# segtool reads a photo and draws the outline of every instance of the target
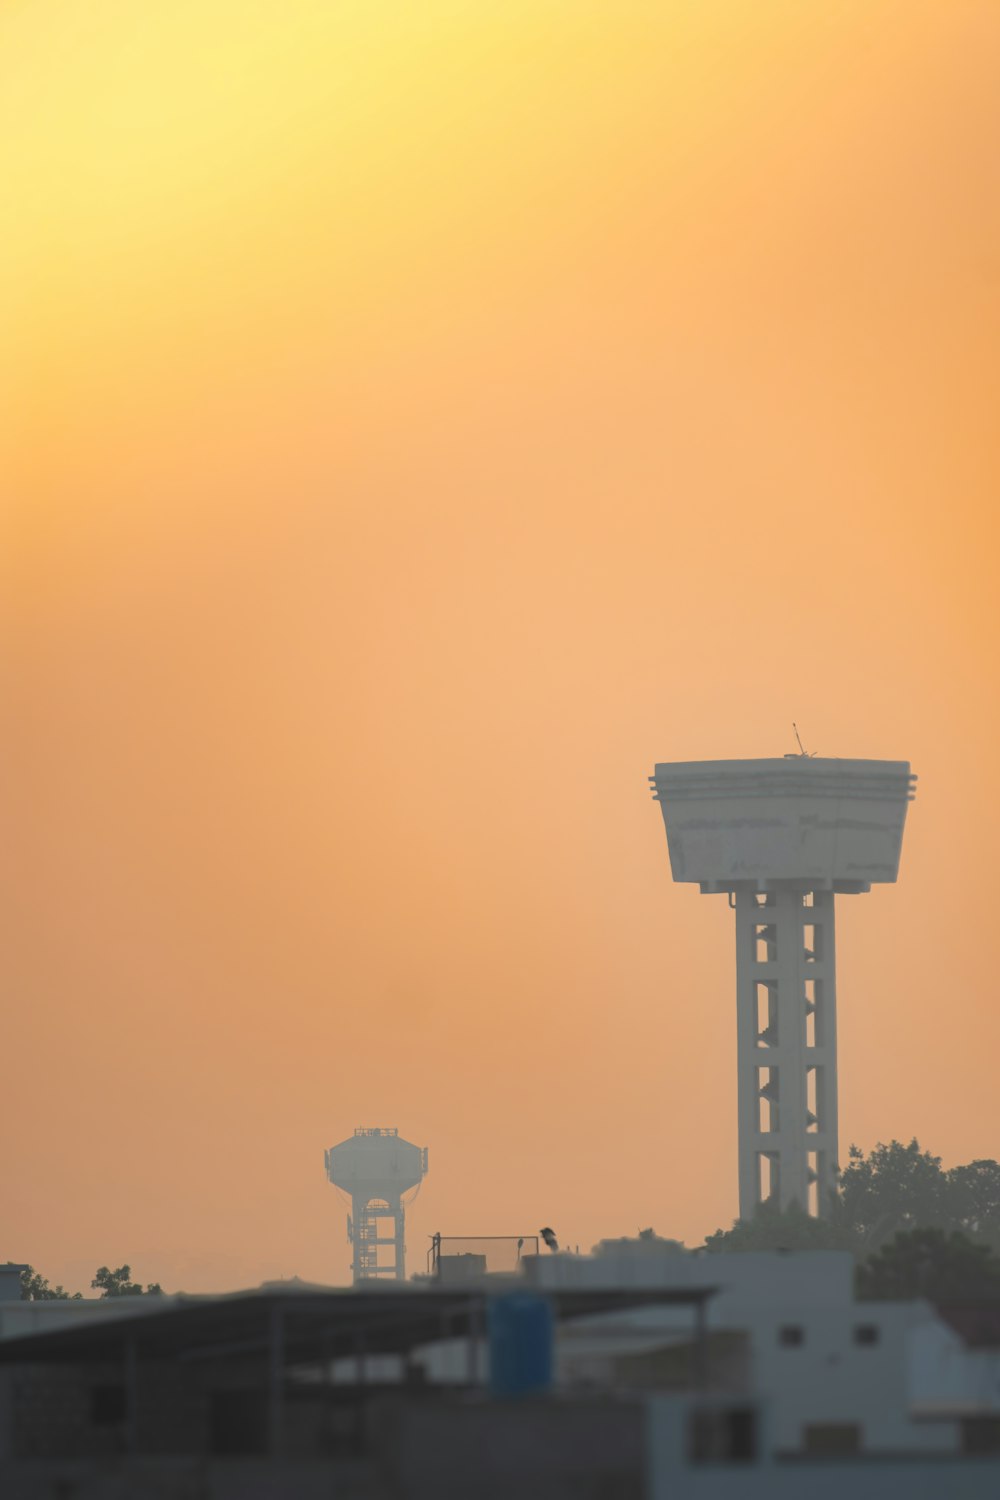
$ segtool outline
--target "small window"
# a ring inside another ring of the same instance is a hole
[[[861,1451],[861,1429],[859,1424],[851,1423],[816,1423],[805,1425],[803,1429],[803,1449],[810,1454],[827,1456],[856,1454]]]
[[[880,1330],[876,1325],[865,1324],[854,1327],[854,1343],[859,1346],[873,1346],[878,1344],[880,1340]]]
[[[784,1325],[779,1328],[778,1335],[779,1344],[785,1348],[800,1347],[805,1343],[804,1329],[799,1325]]]
[[[220,1455],[260,1455],[266,1451],[267,1431],[266,1392],[248,1388],[218,1390],[211,1393],[209,1415],[209,1452]],[[333,1437],[335,1442],[340,1435],[335,1424]]]
[[[987,1417],[968,1417],[961,1419],[961,1451],[967,1454],[995,1454],[1000,1451],[1000,1418]]]
[[[750,1408],[696,1410],[691,1414],[688,1431],[688,1450],[691,1463],[754,1463],[757,1457],[757,1436],[756,1413]]]
[[[126,1420],[126,1393],[124,1384],[99,1384],[91,1389],[91,1423],[95,1426],[121,1426]]]

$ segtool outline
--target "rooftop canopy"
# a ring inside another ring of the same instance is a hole
[[[473,1336],[483,1330],[486,1307],[494,1293],[468,1287],[461,1292],[426,1288],[380,1286],[378,1290],[272,1290],[190,1301],[132,1317],[121,1317],[0,1341],[0,1365],[53,1363],[76,1364],[121,1360],[125,1351],[140,1359],[199,1359],[271,1356],[279,1349],[283,1365],[318,1363],[359,1354],[407,1354],[415,1348],[443,1339]],[[557,1320],[598,1315],[652,1305],[688,1305],[699,1318],[714,1288],[665,1290],[546,1292]]]

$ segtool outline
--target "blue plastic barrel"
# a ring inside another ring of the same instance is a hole
[[[488,1323],[490,1358],[490,1383],[494,1394],[501,1396],[517,1396],[545,1390],[551,1386],[553,1371],[553,1322],[551,1306],[547,1298],[529,1293],[511,1293],[493,1298],[489,1302]]]

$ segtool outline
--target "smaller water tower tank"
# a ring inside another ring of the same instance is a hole
[[[348,1227],[353,1250],[352,1268],[354,1283],[375,1279],[405,1280],[405,1217],[404,1194],[419,1186],[428,1168],[428,1151],[401,1139],[396,1128],[357,1128],[353,1136],[324,1152],[328,1180],[351,1196],[352,1210]],[[393,1247],[393,1260],[379,1254],[379,1247]]]

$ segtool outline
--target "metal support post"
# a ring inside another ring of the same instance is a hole
[[[125,1414],[125,1447],[128,1454],[136,1454],[138,1450],[138,1354],[136,1338],[132,1335],[126,1338],[123,1351]]]
[[[283,1445],[285,1334],[283,1310],[278,1305],[271,1309],[267,1350],[268,1362],[268,1452],[272,1458],[281,1456]]]

